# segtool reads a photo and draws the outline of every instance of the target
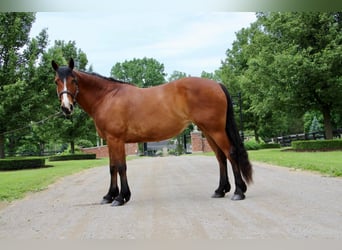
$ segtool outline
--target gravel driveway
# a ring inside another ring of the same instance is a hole
[[[218,184],[218,166],[215,157],[199,156],[181,156],[177,157],[149,158],[136,159],[128,162],[128,179],[132,193],[131,201],[121,207],[112,207],[108,205],[99,205],[99,201],[106,192],[109,184],[109,167],[94,168],[62,179],[44,191],[28,195],[25,199],[14,202],[0,209],[0,239],[16,238],[21,239],[125,239],[129,238],[146,239],[221,239],[270,238],[274,239],[297,238],[301,239],[310,238],[335,238],[342,239],[342,179],[326,177],[316,174],[258,163],[254,163],[254,183],[248,188],[246,201],[231,201],[231,192],[223,199],[209,198]],[[229,167],[230,181],[233,173]]]

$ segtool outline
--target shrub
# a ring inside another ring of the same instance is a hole
[[[27,169],[40,168],[45,167],[45,158],[11,158],[9,159],[1,159],[0,162],[0,170],[16,170]]]
[[[78,140],[76,144],[77,144],[78,147],[84,148],[93,147],[93,143],[91,141],[83,139],[79,139],[81,140]]]
[[[76,160],[81,160],[92,159],[96,159],[96,154],[72,154],[68,155],[58,155],[49,157],[49,161],[59,161]]]
[[[264,149],[265,149],[280,148],[281,146],[280,144],[276,143],[263,143],[262,145],[261,143],[261,148]]]
[[[318,151],[337,150],[342,150],[342,140],[316,140],[312,141],[293,141],[291,144],[291,145],[294,150],[303,151]]]
[[[250,141],[246,141],[245,140],[244,145],[247,151],[248,150],[257,150],[261,149],[261,145],[257,142],[254,140],[248,140]]]

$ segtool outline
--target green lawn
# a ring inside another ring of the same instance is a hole
[[[0,201],[10,201],[21,198],[28,192],[33,192],[45,189],[50,184],[54,182],[59,178],[65,176],[90,168],[100,166],[108,165],[108,158],[103,158],[105,159],[88,160],[66,161],[46,162],[46,165],[50,165],[51,167],[36,169],[13,171],[0,171]]]
[[[287,151],[280,149],[264,149],[260,150],[251,150],[247,152],[251,161],[255,161],[268,163],[280,166],[313,171],[319,172],[326,175],[337,177],[342,175],[342,151],[318,152],[303,152]],[[206,153],[203,155],[214,156],[214,153]]]
[[[264,150],[248,151],[248,153],[251,161],[255,161],[264,162],[281,166],[301,169],[315,171],[331,176],[342,176],[342,151],[320,152],[305,152],[283,151],[279,149],[262,149]]]

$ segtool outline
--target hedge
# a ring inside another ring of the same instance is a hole
[[[340,140],[323,140],[303,141],[293,141],[291,144],[291,145],[294,150],[303,151],[319,151],[338,150],[342,150],[342,140],[338,139]]]
[[[281,145],[277,143],[263,143],[262,145],[261,143],[261,148],[264,149],[270,149],[277,148],[281,148]]]
[[[257,150],[261,149],[261,145],[257,142],[255,140],[251,140],[249,141],[245,141],[244,144],[246,150]]]
[[[280,144],[276,143],[259,143],[254,140],[249,140],[251,141],[246,141],[245,140],[244,145],[247,151],[248,150],[255,150],[264,149],[279,148],[281,147]]]
[[[96,154],[73,154],[69,155],[58,155],[49,157],[49,161],[59,161],[76,160],[81,160],[92,159],[96,159]]]
[[[0,162],[0,169],[1,171],[8,170],[18,170],[27,169],[40,168],[45,167],[45,158],[11,158],[9,159],[1,159]]]

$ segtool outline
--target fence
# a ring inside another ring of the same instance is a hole
[[[278,143],[282,146],[291,146],[291,142],[293,141],[304,140],[314,140],[325,139],[325,135],[324,131],[320,131],[316,132],[306,133],[287,135],[285,136],[281,136],[273,138],[272,139],[273,142]],[[340,128],[333,131],[333,136],[337,138],[341,138],[342,132],[342,128]]]

